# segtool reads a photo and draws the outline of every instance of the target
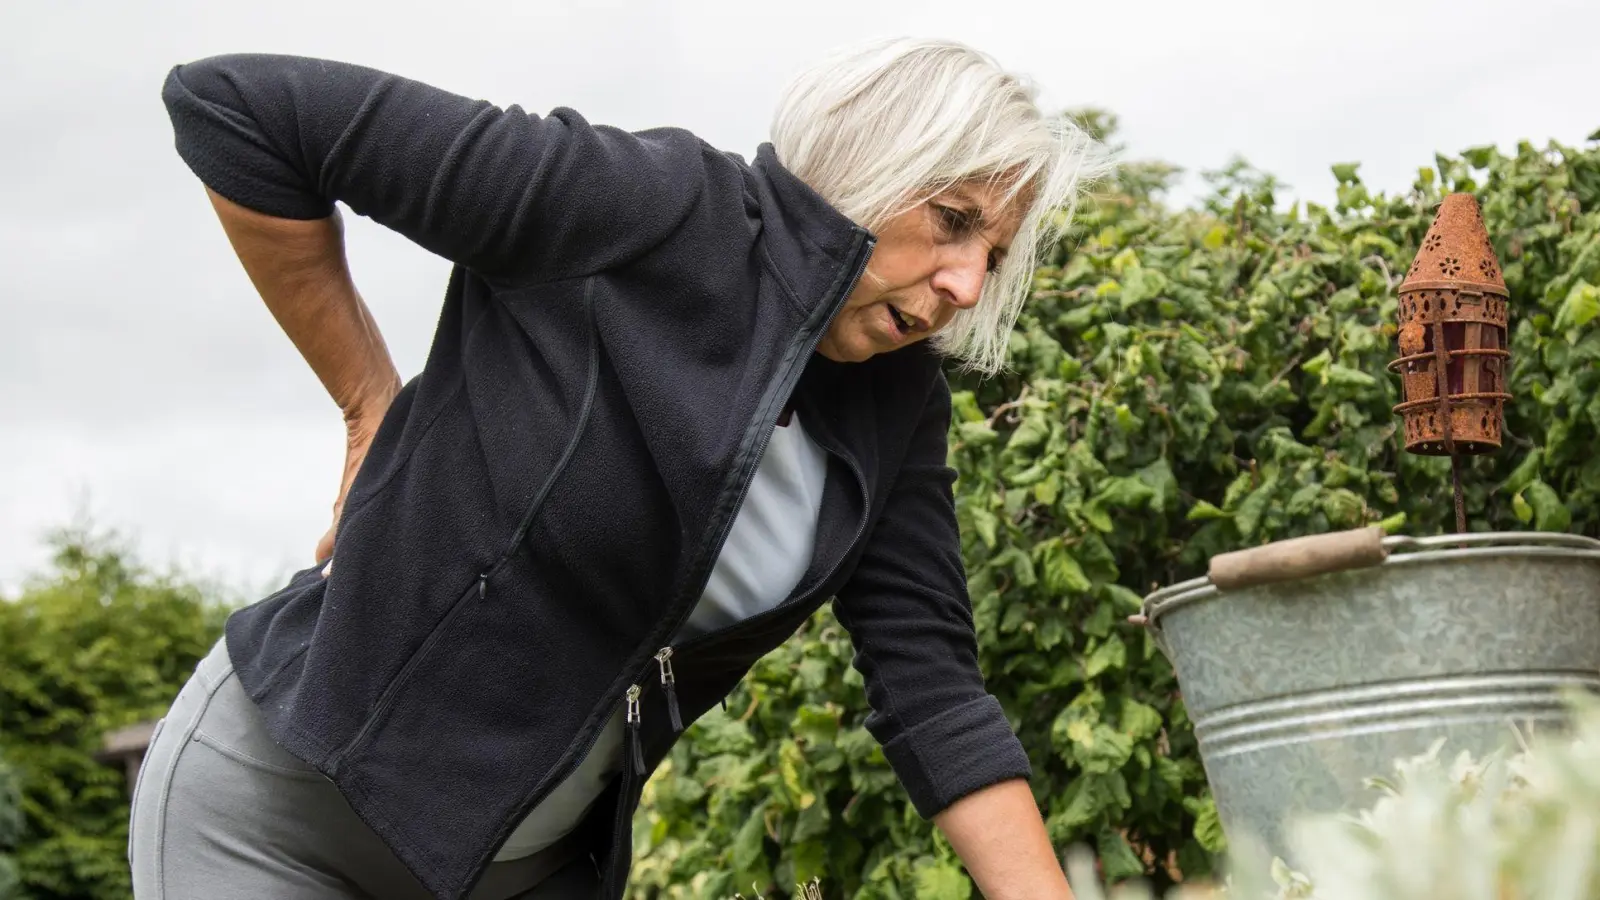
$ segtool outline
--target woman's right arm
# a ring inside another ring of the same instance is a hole
[[[237,54],[174,66],[162,87],[178,153],[205,185],[232,245],[265,304],[345,415],[347,459],[334,510],[335,529],[351,482],[400,382],[387,348],[347,269],[336,203],[342,203],[435,253],[486,277],[510,280],[551,280],[581,276],[614,266],[654,246],[690,214],[703,184],[703,145],[686,132],[665,129],[638,134],[591,124],[564,107],[542,117],[468,98],[378,70],[329,60],[269,54]],[[315,549],[318,563],[332,554],[332,527]]]
[[[257,213],[209,190],[208,195],[229,240],[247,274],[266,306],[342,412],[347,440],[344,470],[333,508],[333,523],[316,546],[315,559],[319,564],[331,556],[334,536],[347,492],[383,416],[400,387],[400,379],[380,330],[355,286],[346,264],[341,219],[337,213],[318,219],[289,219]]]
[[[280,219],[314,220],[329,217],[339,201],[443,257],[490,278],[552,280],[587,275],[625,262],[659,243],[690,215],[704,186],[705,146],[690,134],[673,128],[636,133],[590,124],[574,110],[558,108],[542,118],[514,106],[504,109],[385,72],[342,62],[282,55],[237,53],[173,67],[162,89],[179,155],[210,190],[249,210]]]

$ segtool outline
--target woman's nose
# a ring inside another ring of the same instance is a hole
[[[981,243],[974,242],[970,250],[962,253],[959,258],[949,260],[935,274],[932,285],[945,301],[960,309],[968,309],[975,305],[981,296],[984,280],[988,273],[988,251]]]

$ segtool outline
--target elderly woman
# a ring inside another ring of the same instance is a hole
[[[345,416],[349,448],[333,525],[309,567],[276,593],[238,612],[164,719],[136,791],[129,850],[139,899],[622,897],[631,859],[631,821],[644,782],[683,732],[829,598],[853,640],[872,711],[867,723],[918,812],[940,827],[990,900],[1071,896],[1028,786],[1029,761],[980,675],[947,461],[950,400],[943,363],[996,370],[1036,260],[1097,157],[1084,134],[1041,115],[1027,90],[977,52],[946,42],[893,41],[836,57],[803,74],[784,95],[769,143],[749,163],[673,128],[632,133],[592,124],[566,107],[539,118],[353,64],[271,55],[230,55],[174,67],[163,86],[180,156],[200,179],[253,286]],[[345,265],[336,201],[455,263],[424,371],[403,383]]]

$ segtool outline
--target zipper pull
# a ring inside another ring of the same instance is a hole
[[[639,775],[645,774],[646,768],[643,756],[640,735],[640,727],[641,715],[639,698],[640,694],[640,689],[638,685],[631,685],[627,691],[626,722],[635,773]]]
[[[661,676],[661,682],[664,686],[671,724],[675,734],[681,733],[684,729],[675,689],[675,678],[670,661],[673,651],[672,647],[668,646],[660,650],[655,656],[660,668]]]
[[[480,601],[486,599],[487,590],[488,572],[480,572],[478,579],[478,594]]]

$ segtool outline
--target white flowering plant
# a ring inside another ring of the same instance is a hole
[[[1498,752],[1476,760],[1469,752],[1449,753],[1443,739],[1418,756],[1396,762],[1392,777],[1371,779],[1381,796],[1371,807],[1353,815],[1308,816],[1293,824],[1290,841],[1300,871],[1293,871],[1279,858],[1268,863],[1248,845],[1230,851],[1229,877],[1219,886],[1176,886],[1166,900],[1592,900],[1600,897],[1600,700],[1573,696],[1573,727],[1549,736],[1517,733],[1516,752]],[[1067,854],[1067,869],[1077,900],[1155,900],[1147,887],[1130,881],[1107,889],[1096,876],[1094,859],[1085,849],[1075,848]]]

